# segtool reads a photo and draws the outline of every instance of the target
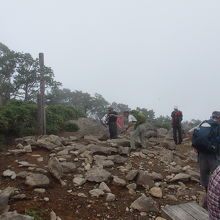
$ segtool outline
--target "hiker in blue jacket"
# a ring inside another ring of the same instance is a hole
[[[206,191],[207,190],[209,179],[210,174],[215,170],[218,165],[220,165],[220,112],[215,110],[212,114],[211,119],[205,121],[200,124],[199,127],[194,130],[193,135],[192,141],[192,145],[198,152],[200,171],[200,179],[201,185],[205,187]]]

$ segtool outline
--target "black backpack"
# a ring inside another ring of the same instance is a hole
[[[198,128],[195,129],[193,133],[192,144],[192,146],[198,150],[198,152],[206,153],[208,154],[215,153],[219,152],[220,144],[220,139],[219,132],[220,126],[219,122],[212,120],[206,120],[201,123]]]

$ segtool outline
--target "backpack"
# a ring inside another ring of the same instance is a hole
[[[182,116],[183,118],[182,113],[181,111],[174,111],[171,116],[172,116],[172,122],[175,124],[179,124],[182,120]]]
[[[135,124],[135,128],[139,125],[145,123],[146,121],[146,116],[142,113],[135,110],[134,109],[131,113],[137,120],[137,122]]]
[[[192,146],[198,150],[198,152],[206,153],[208,154],[215,153],[219,152],[220,142],[219,130],[220,128],[219,123],[213,120],[206,120],[201,123],[198,128],[196,128],[193,132],[192,142]]]

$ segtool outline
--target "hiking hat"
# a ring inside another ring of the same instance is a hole
[[[214,111],[212,114],[212,118],[219,118],[220,120],[220,111]]]

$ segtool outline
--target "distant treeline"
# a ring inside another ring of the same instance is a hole
[[[39,92],[40,77],[39,70],[39,63],[37,58],[33,58],[30,53],[16,52],[11,50],[4,44],[0,43],[0,123],[0,132],[14,132],[19,135],[33,134],[36,130],[36,105],[37,95]],[[63,126],[64,120],[74,119],[80,116],[92,117],[96,119],[101,119],[106,112],[106,109],[111,106],[118,112],[121,113],[126,110],[131,110],[129,106],[125,104],[116,102],[110,103],[100,94],[96,94],[93,96],[88,93],[80,91],[72,91],[69,89],[61,88],[62,84],[56,81],[52,68],[45,66],[44,69],[44,77],[46,85],[47,120],[49,133],[56,133]],[[151,109],[137,107],[136,110],[140,111],[147,116],[148,121],[152,123],[156,127],[161,127],[170,129],[171,123],[171,118],[168,116],[155,117],[155,112]],[[189,128],[200,122],[196,120],[192,120],[191,122],[184,122]],[[73,111],[73,115],[69,114],[70,117],[65,118],[64,111],[66,115],[66,111]],[[51,113],[51,109],[60,112],[55,116]],[[23,102],[17,102],[12,100],[18,100]],[[57,106],[64,106],[67,108],[61,107]],[[17,104],[18,109],[15,108]],[[68,106],[73,108],[71,110]],[[58,117],[60,113],[61,118]],[[51,116],[53,119],[49,120]]]

